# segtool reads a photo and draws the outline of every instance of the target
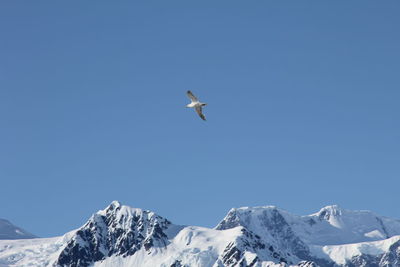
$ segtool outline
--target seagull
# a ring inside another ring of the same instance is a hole
[[[208,105],[205,103],[203,103],[199,101],[197,97],[193,95],[193,94],[189,89],[187,92],[188,97],[191,99],[191,103],[186,106],[186,107],[191,108],[195,108],[195,109],[197,113],[200,116],[201,120],[202,118],[205,122],[206,118],[202,112],[202,107]]]

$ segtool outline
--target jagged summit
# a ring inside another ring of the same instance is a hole
[[[134,208],[126,205],[121,204],[121,202],[114,200],[108,205],[105,209],[101,210],[94,214],[94,216],[98,215],[103,216],[109,216],[107,217],[113,216],[117,219],[120,219],[121,217],[126,218],[124,219],[129,218],[133,216],[151,216],[149,217],[156,216],[162,218],[154,213],[154,212],[138,208]]]
[[[286,214],[287,212],[283,210],[278,208],[275,206],[270,205],[268,206],[244,207],[230,209],[226,216],[215,228],[216,229],[221,230],[228,229],[239,226],[250,227],[250,223],[258,223],[259,218],[264,217],[269,215],[267,214]]]
[[[325,217],[328,217],[328,220],[330,216],[341,216],[342,214],[342,209],[337,205],[330,205],[323,208],[317,213],[318,217],[320,217],[326,219]]]
[[[119,202],[120,201],[115,200],[111,202],[109,206],[109,207],[113,206],[114,207],[119,207],[123,205]]]
[[[155,246],[157,247],[166,246],[168,242],[167,236],[164,232],[171,223],[167,220],[149,211],[122,205],[117,201],[113,201],[107,208],[96,213],[91,217],[85,225],[80,228],[67,244],[60,254],[57,263],[62,266],[74,266],[78,257],[81,265],[89,265],[94,262],[105,259],[111,256],[129,256],[134,254],[138,251],[143,248],[148,251]]]

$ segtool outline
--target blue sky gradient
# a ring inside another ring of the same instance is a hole
[[[399,218],[400,158],[400,33],[400,1],[358,1],[141,1],[1,1],[0,9],[0,216],[42,237],[60,235],[83,224],[91,214],[115,200],[134,207],[152,210],[178,224],[215,226],[232,207],[264,205],[275,205],[297,214],[309,214],[326,205],[336,204],[349,209],[368,209],[382,215]],[[202,122],[192,110],[184,108],[188,102],[185,93],[188,88],[209,104],[204,111],[208,121]]]

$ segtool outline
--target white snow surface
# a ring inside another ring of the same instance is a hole
[[[72,231],[60,237],[13,240],[0,240],[0,267],[38,267],[48,267],[53,266],[53,264],[56,260],[61,248],[63,248],[67,241],[74,235],[76,231]]]
[[[350,260],[352,257],[357,256],[363,254],[375,256],[380,255],[388,251],[391,245],[392,245],[396,242],[400,241],[400,236],[395,236],[384,240],[369,242],[364,242],[352,244],[339,245],[329,246],[314,246],[310,247],[314,254],[319,256],[319,257],[333,260],[336,264],[345,264],[346,260]]]
[[[338,264],[343,264],[351,258],[362,254],[379,255],[387,252],[390,246],[400,240],[400,221],[379,216],[369,211],[353,211],[342,209],[337,206],[329,206],[322,209],[317,213],[305,216],[298,216],[272,206],[248,207],[232,209],[225,218],[215,229],[193,226],[182,226],[171,224],[165,232],[169,242],[165,247],[152,247],[149,251],[142,248],[131,256],[126,257],[118,256],[112,256],[94,263],[93,267],[157,266],[169,267],[178,260],[183,266],[198,267],[219,267],[223,265],[221,256],[229,245],[238,243],[243,235],[244,228],[260,236],[262,241],[268,244],[272,244],[279,249],[280,242],[275,234],[268,230],[271,225],[267,225],[274,214],[278,214],[282,216],[295,235],[301,239],[309,248],[311,253],[316,257],[331,260]],[[76,237],[76,229],[60,237],[17,240],[0,240],[0,267],[20,267],[24,266],[37,267],[48,267],[53,266],[61,252],[69,241]],[[266,254],[259,254],[253,251],[245,251],[244,256],[245,262],[249,264],[257,257],[262,261],[255,266],[261,267],[288,266],[278,262]],[[143,210],[121,205],[116,201],[110,205],[121,206],[116,217],[121,224],[126,223],[126,216],[138,215],[151,217],[157,215],[150,212],[145,214]],[[96,215],[106,215],[107,208],[96,213],[91,219],[96,219]],[[130,225],[125,225],[121,228],[126,229]],[[221,230],[222,224],[226,228]],[[288,248],[282,248],[283,252]]]

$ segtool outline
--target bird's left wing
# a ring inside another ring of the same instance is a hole
[[[205,116],[202,112],[202,107],[198,106],[200,107],[196,107],[195,109],[198,114],[202,120],[203,119],[205,122],[206,118]]]

